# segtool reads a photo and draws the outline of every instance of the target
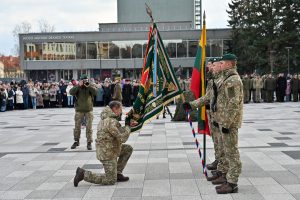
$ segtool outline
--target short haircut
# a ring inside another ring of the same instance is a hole
[[[117,101],[112,101],[109,103],[109,107],[112,109],[113,108],[120,108],[122,106],[121,102]]]

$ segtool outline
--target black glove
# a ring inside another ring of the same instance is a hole
[[[222,127],[222,133],[227,134],[230,132],[229,129]]]
[[[184,102],[182,105],[185,111],[186,110],[191,110],[192,108],[189,102]]]
[[[125,120],[125,126],[130,126],[130,122],[131,118],[130,117],[126,117]]]

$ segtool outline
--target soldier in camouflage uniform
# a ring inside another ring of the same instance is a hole
[[[106,174],[97,174],[83,169],[78,167],[76,173],[74,180],[74,186],[77,187],[79,182],[83,180],[87,182],[104,185],[113,185],[117,182],[128,181],[129,177],[123,176],[122,172],[126,165],[128,160],[132,153],[133,149],[129,144],[124,144],[127,140],[129,136],[131,131],[130,124],[130,119],[127,117],[125,121],[125,127],[121,127],[121,125],[117,119],[122,112],[122,104],[118,101],[111,101],[109,106],[104,109],[100,115],[101,119],[98,125],[98,129],[96,143],[96,154],[97,158],[103,165]]]
[[[87,149],[92,151],[92,147],[91,144],[93,140],[92,137],[93,130],[92,132],[93,112],[93,100],[97,93],[97,91],[95,87],[88,82],[88,78],[86,75],[82,75],[78,86],[73,87],[70,91],[71,95],[75,96],[76,100],[75,109],[76,110],[74,119],[75,121],[75,126],[73,134],[74,135],[74,139],[75,141],[71,147],[71,149],[75,149],[79,144],[80,137],[81,133],[81,126],[82,120],[85,116],[86,120],[86,129],[87,145]]]
[[[214,124],[214,112],[211,111],[210,106],[212,104],[214,95],[214,89],[212,88],[216,87],[219,78],[220,60],[219,58],[213,58],[208,60],[208,67],[211,74],[212,74],[208,82],[206,90],[206,94],[202,97],[194,101],[187,103],[186,101],[184,104],[185,109],[190,109],[190,108],[194,109],[199,108],[205,105],[206,105],[207,111],[208,112],[210,129],[212,137],[214,143],[215,157],[215,161],[212,163],[207,165],[207,169],[212,170],[216,170],[217,168],[218,163],[221,159],[221,155],[225,156],[224,155],[223,150],[219,148],[218,142],[220,139],[220,131]],[[218,176],[214,172],[212,177],[207,177],[207,180],[210,181],[214,180],[218,178]]]
[[[241,170],[242,165],[240,160],[240,156],[238,148],[238,130],[241,126],[242,122],[243,110],[243,86],[242,81],[237,71],[236,66],[236,56],[233,54],[225,54],[222,58],[221,65],[222,75],[222,79],[218,86],[218,96],[216,106],[216,122],[218,124],[221,134],[222,139],[220,143],[220,148],[224,148],[226,163],[222,165],[227,172],[226,172],[216,180],[212,183],[220,183],[221,185],[216,187],[216,191],[220,194],[233,193],[238,191],[237,183]]]

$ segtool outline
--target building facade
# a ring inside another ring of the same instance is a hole
[[[99,31],[95,32],[67,32],[45,33],[32,33],[19,35],[20,47],[20,63],[22,68],[26,73],[28,78],[35,80],[57,81],[61,79],[70,80],[73,78],[78,79],[82,74],[86,74],[90,77],[103,79],[107,77],[111,77],[118,73],[125,78],[139,78],[143,64],[143,59],[147,43],[149,23],[117,23],[99,24]],[[176,68],[182,66],[185,77],[190,77],[196,54],[199,38],[202,31],[193,29],[193,21],[170,22],[158,23],[158,27],[160,31],[164,44],[172,64]],[[207,56],[220,56],[230,48],[230,29],[207,29]]]

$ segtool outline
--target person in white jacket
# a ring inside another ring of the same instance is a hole
[[[68,107],[73,107],[74,103],[73,105],[73,97],[70,93],[70,91],[73,87],[72,81],[71,83],[70,81],[66,89],[67,96],[68,102]]]
[[[16,96],[16,105],[17,109],[21,109],[25,108],[23,106],[23,92],[21,90],[20,86],[17,87]]]

